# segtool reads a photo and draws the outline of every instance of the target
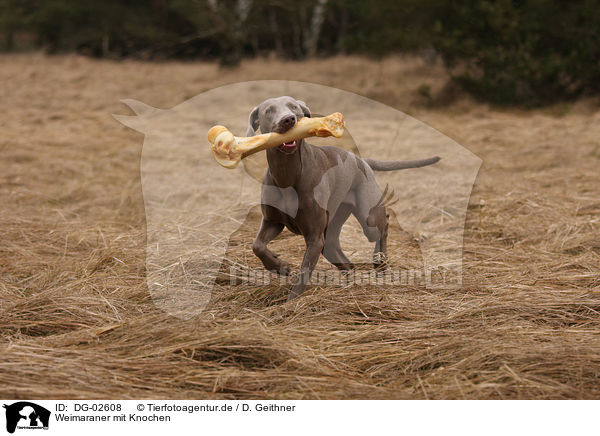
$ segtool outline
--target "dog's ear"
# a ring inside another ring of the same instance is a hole
[[[257,130],[259,126],[259,122],[258,118],[259,112],[259,108],[258,106],[254,108],[250,114],[248,122],[248,126],[246,134],[247,137],[256,135],[256,130]]]
[[[296,100],[298,104],[302,110],[305,117],[311,117],[311,113],[305,102],[304,102],[300,100]]]

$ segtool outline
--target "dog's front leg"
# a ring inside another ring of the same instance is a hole
[[[296,282],[290,291],[287,301],[289,301],[300,296],[305,291],[306,287],[310,281],[310,278],[319,258],[324,246],[324,233],[315,234],[305,237],[305,240],[307,248],[304,256],[298,278]]]
[[[277,255],[267,248],[267,244],[282,232],[284,225],[280,223],[273,222],[263,218],[259,231],[253,243],[252,248],[254,253],[261,261],[267,270],[278,273],[282,275],[288,275],[290,271],[289,265],[285,262],[279,259]]]

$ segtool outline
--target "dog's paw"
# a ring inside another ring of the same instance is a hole
[[[388,259],[386,254],[382,252],[378,252],[373,254],[373,265],[374,269],[379,270],[383,270],[387,269],[388,265]]]
[[[289,265],[285,262],[281,262],[281,265],[279,270],[279,274],[285,276],[286,276],[290,275],[291,271],[291,269]]]

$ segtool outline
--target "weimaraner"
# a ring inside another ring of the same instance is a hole
[[[369,241],[375,243],[373,266],[378,269],[386,267],[386,242],[389,216],[386,211],[387,189],[382,192],[375,179],[373,171],[387,171],[421,167],[439,162],[439,157],[410,161],[383,161],[361,158],[348,151],[333,146],[313,146],[303,140],[282,144],[278,147],[266,150],[268,169],[263,179],[261,202],[263,217],[259,231],[252,245],[253,251],[267,270],[288,276],[290,267],[266,246],[286,227],[292,232],[304,236],[306,248],[298,278],[288,295],[288,301],[299,296],[304,292],[321,253],[330,262],[341,270],[351,270],[354,266],[341,249],[339,239],[342,226],[351,214],[355,216]],[[261,133],[275,132],[282,133],[293,127],[299,118],[311,116],[311,112],[305,103],[288,96],[282,96],[266,100],[253,109],[249,117],[247,136],[254,136],[259,128]]]

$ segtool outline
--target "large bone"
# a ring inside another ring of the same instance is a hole
[[[333,136],[337,138],[342,137],[344,130],[344,118],[341,113],[337,112],[325,117],[315,118],[304,117],[300,119],[295,126],[286,132],[281,134],[275,132],[248,137],[235,137],[226,127],[218,125],[211,128],[208,133],[208,138],[211,150],[216,161],[225,168],[231,169],[236,167],[243,158],[259,151],[276,147],[284,143],[315,136],[322,137]]]

